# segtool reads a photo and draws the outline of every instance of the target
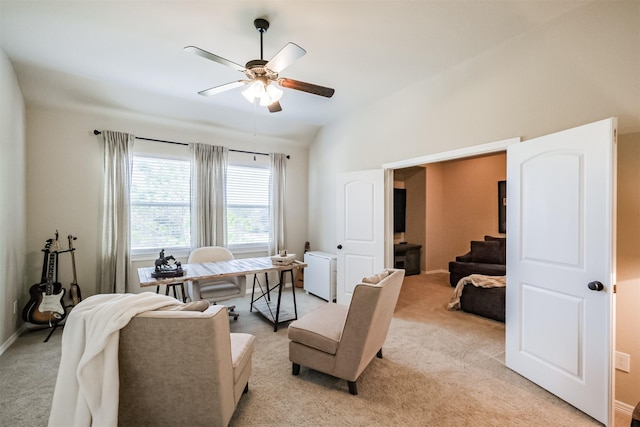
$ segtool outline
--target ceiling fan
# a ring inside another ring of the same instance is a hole
[[[269,29],[269,22],[265,19],[259,18],[254,20],[254,26],[260,34],[260,59],[251,60],[243,66],[194,46],[186,46],[184,50],[244,73],[247,79],[227,83],[198,92],[200,95],[207,96],[215,95],[239,87],[249,85],[242,93],[249,102],[254,103],[256,99],[260,99],[260,105],[267,107],[271,113],[282,111],[279,101],[283,93],[276,85],[286,88],[297,90],[329,98],[333,96],[335,90],[330,88],[291,79],[279,77],[279,73],[305,54],[305,50],[294,43],[288,43],[269,61],[263,60],[263,34]]]

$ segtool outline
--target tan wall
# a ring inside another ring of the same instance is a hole
[[[640,400],[640,334],[637,329],[640,324],[640,133],[620,135],[618,146],[618,159],[617,250],[617,281],[616,350],[631,355],[631,368],[629,373],[616,370],[616,400],[635,406]]]
[[[426,215],[425,207],[426,203],[426,174],[424,168],[417,168],[415,173],[405,179],[405,187],[407,191],[407,223],[406,236],[407,242],[418,244],[424,246],[425,240],[425,223],[424,219]]]
[[[396,171],[394,178],[394,188],[399,188],[406,189],[406,225],[405,232],[398,233],[394,233],[394,243],[404,242],[422,245],[420,267],[424,270],[425,261],[424,257],[426,204],[426,175],[425,168],[419,167],[412,167]]]
[[[447,233],[442,226],[446,221],[446,213],[443,200],[444,196],[443,172],[444,166],[442,163],[436,163],[426,166],[426,197],[427,201],[425,223],[425,247],[423,251],[424,259],[423,269],[428,272],[430,271],[443,270],[442,259],[440,255],[441,243],[446,241]]]
[[[427,166],[427,212],[434,216],[427,216],[427,230],[426,271],[448,270],[448,262],[465,253],[469,250],[471,240],[482,240],[485,235],[504,236],[498,232],[498,181],[506,179],[506,154],[502,153],[488,156],[446,162]]]

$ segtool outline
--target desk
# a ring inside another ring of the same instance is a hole
[[[293,270],[307,267],[305,263],[297,261],[289,265],[273,265],[270,257],[260,257],[205,263],[183,264],[184,275],[178,277],[154,278],[150,275],[155,271],[155,267],[138,268],[138,274],[141,287],[178,284],[191,280],[221,279],[227,277],[234,277],[248,275],[254,275],[250,311],[252,312],[254,308],[274,324],[274,332],[277,331],[279,323],[297,319],[297,307],[295,297],[295,286],[293,282]],[[280,313],[281,296],[286,271],[291,274],[292,286],[292,294],[294,306],[294,314]],[[279,283],[271,287],[268,282],[268,272],[279,272]],[[278,287],[278,294],[276,306],[272,305],[270,292]],[[261,273],[265,273],[265,288],[263,288],[258,278]],[[256,296],[256,284],[260,294]]]

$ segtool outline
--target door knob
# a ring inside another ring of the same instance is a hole
[[[341,250],[342,249],[342,245],[340,243],[337,247],[337,249]]]
[[[595,291],[599,291],[603,290],[604,287],[602,283],[598,281],[593,281],[588,283],[588,288],[591,290]]]

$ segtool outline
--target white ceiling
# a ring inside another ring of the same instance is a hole
[[[27,106],[106,107],[300,140],[307,143],[324,124],[367,105],[415,82],[432,76],[547,22],[591,0],[545,1],[541,0],[473,1],[388,0],[266,0],[190,1],[0,0],[0,45],[14,65]],[[247,102],[237,89],[211,97],[199,96],[197,91],[243,78],[242,73],[183,51],[183,46],[194,45],[240,64],[259,57],[259,34],[252,25],[256,17],[267,18],[272,26],[264,36],[264,58],[269,59],[290,40],[303,47],[308,53],[283,72],[281,76],[334,88],[337,92],[329,99],[287,89],[281,101],[283,112],[270,113],[263,107],[256,108]]]

